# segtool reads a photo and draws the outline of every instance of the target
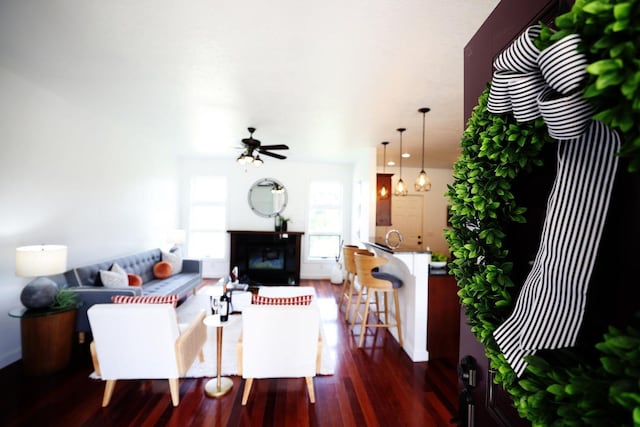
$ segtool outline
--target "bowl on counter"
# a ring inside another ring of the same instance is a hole
[[[446,266],[447,262],[445,261],[431,261],[430,264],[431,268],[443,268]]]

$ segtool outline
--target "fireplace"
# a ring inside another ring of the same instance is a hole
[[[230,235],[230,269],[237,265],[240,282],[252,285],[298,285],[300,280],[300,255],[302,232],[238,231],[227,231]]]

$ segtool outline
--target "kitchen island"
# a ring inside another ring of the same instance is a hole
[[[380,267],[380,271],[392,274],[398,277],[403,281],[403,285],[398,291],[401,322],[403,334],[403,348],[413,362],[429,361],[429,352],[427,346],[427,321],[429,265],[431,258],[431,251],[417,252],[394,251],[388,247],[380,244],[364,242],[365,248],[381,257],[387,258],[390,262]],[[389,332],[398,340],[397,328],[390,328]],[[392,303],[389,310],[395,315]]]

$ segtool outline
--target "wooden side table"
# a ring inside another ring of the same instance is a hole
[[[22,358],[24,371],[28,375],[48,375],[59,371],[67,367],[71,359],[77,311],[76,309],[62,310],[31,310],[20,308],[9,311],[9,316],[21,319]]]

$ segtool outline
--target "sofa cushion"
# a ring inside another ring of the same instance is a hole
[[[156,263],[153,268],[153,273],[156,279],[165,279],[171,276],[172,274],[172,267],[170,263],[166,261],[161,261],[157,263]]]
[[[100,281],[104,287],[111,288],[120,288],[129,286],[127,274],[118,263],[114,263],[110,270],[100,270],[99,273]]]
[[[259,295],[253,295],[253,304],[260,305],[309,305],[313,299],[313,295],[304,295],[288,297],[267,297]]]
[[[139,275],[131,273],[127,274],[128,281],[128,285],[131,286],[141,286],[143,283],[142,279]]]
[[[171,304],[176,308],[178,300],[178,295],[172,294],[173,295],[159,296],[135,296],[117,295],[112,297],[111,299],[113,303],[118,304]]]
[[[162,251],[162,261],[168,262],[172,268],[172,274],[177,274],[181,273],[182,269],[182,264],[183,262],[181,253],[179,249],[177,249],[173,252],[168,252]]]

